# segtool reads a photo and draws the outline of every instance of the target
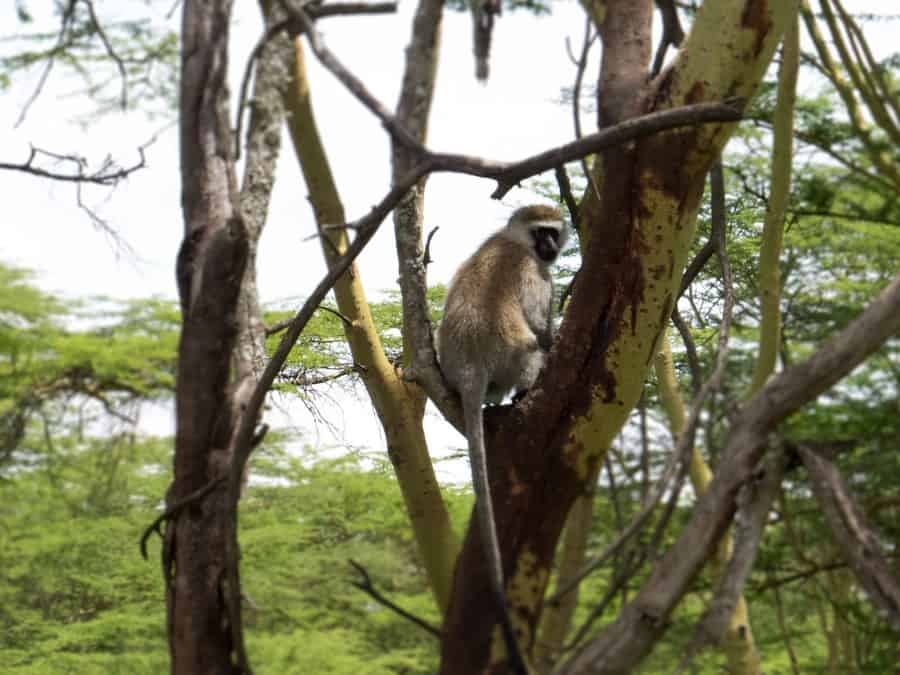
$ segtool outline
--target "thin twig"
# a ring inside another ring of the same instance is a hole
[[[581,122],[581,91],[589,52],[593,43],[598,38],[598,33],[594,32],[593,25],[593,20],[590,16],[586,16],[581,52],[576,62],[576,74],[573,86],[573,108],[572,112],[575,138],[579,139],[583,137]],[[583,174],[594,192],[596,197],[600,198],[600,192],[593,175],[589,169],[586,159],[582,157],[580,164]],[[577,221],[573,219],[577,229]]]
[[[337,77],[339,81],[379,119],[395,141],[414,151],[424,150],[421,145],[406,129],[399,125],[389,110],[374,97],[360,80],[343,65],[325,44],[321,36],[315,28],[311,17],[304,8],[292,6],[289,0],[280,0],[281,5],[290,18],[298,22],[302,28],[311,48],[324,67]]]
[[[42,91],[45,85],[51,71],[55,63],[55,58],[57,54],[61,49],[63,45],[74,18],[74,13],[78,0],[69,0],[68,4],[63,12],[60,28],[55,46],[50,50],[48,59],[44,69],[33,92],[26,101],[13,128],[18,128],[24,121],[30,108]]]
[[[10,170],[24,172],[38,177],[51,179],[65,182],[86,183],[104,186],[113,186],[136,171],[146,167],[145,149],[155,138],[148,143],[138,147],[139,159],[136,163],[128,167],[120,167],[107,157],[97,170],[90,173],[86,172],[87,162],[84,158],[76,155],[64,155],[54,153],[32,146],[28,159],[20,163],[0,162],[0,170]],[[75,164],[76,168],[73,173],[64,173],[47,170],[34,165],[35,160],[42,155]]]
[[[349,317],[337,310],[333,308],[323,305],[321,305],[318,309],[325,311],[332,314],[341,320],[344,325],[352,328],[353,322]]]
[[[115,63],[119,72],[121,81],[121,109],[126,111],[128,102],[127,93],[128,84],[127,73],[123,59],[116,51],[104,30],[103,29],[94,9],[93,0],[81,0],[87,7],[91,22],[105,49],[107,54]]]
[[[265,46],[276,36],[286,30],[294,37],[303,31],[297,20],[292,14],[290,18],[281,20],[266,28],[248,57],[242,78],[237,106],[237,115],[235,127],[235,159],[241,159],[241,141],[244,111],[247,105],[247,97],[254,64]],[[397,12],[397,2],[366,3],[362,2],[351,2],[347,3],[334,3],[327,5],[307,5],[303,9],[312,20],[336,16],[381,14]],[[288,5],[282,3],[283,8]]]
[[[370,577],[365,567],[351,559],[348,561],[361,576],[361,581],[352,581],[351,584],[367,594],[380,604],[388,608],[396,613],[400,616],[410,621],[438,639],[442,637],[441,631],[424,620],[418,617],[397,605],[377,590],[372,582]]]
[[[141,537],[139,546],[142,557],[146,560],[148,559],[147,546],[147,542],[150,536],[155,532],[161,536],[163,536],[159,530],[161,524],[176,517],[185,507],[201,499],[214,490],[215,488],[224,483],[228,476],[225,474],[211,480],[203,486],[166,508],[145,530]]]
[[[560,194],[568,210],[573,226],[577,229],[579,226],[578,209],[578,205],[573,194],[571,184],[566,170],[564,165],[558,165],[554,170],[557,184]]]
[[[440,226],[435,226],[429,233],[427,236],[423,256],[423,265],[426,267],[432,263],[433,259],[431,256],[431,247],[432,241]]]

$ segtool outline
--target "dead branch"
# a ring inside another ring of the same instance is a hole
[[[244,110],[247,104],[247,95],[254,64],[265,46],[276,36],[286,30],[294,38],[303,31],[304,27],[301,21],[292,15],[291,17],[277,21],[266,28],[251,52],[245,66],[238,97],[235,142],[235,159],[241,159],[240,145],[242,133]],[[339,16],[395,13],[397,8],[397,2],[366,3],[362,2],[348,2],[325,5],[318,4],[303,7],[307,15],[311,20]],[[291,11],[285,1],[281,5],[289,12]]]
[[[491,198],[501,199],[523,180],[569,162],[578,160],[612,146],[677,127],[708,123],[740,121],[744,102],[740,99],[729,99],[721,103],[703,103],[655,112],[629,119],[600,131],[517,162],[498,162],[471,156],[431,152],[418,142],[374,96],[357,77],[347,70],[325,44],[321,36],[314,28],[310,16],[302,9],[291,7],[288,0],[280,0],[286,11],[302,25],[311,48],[323,66],[337,78],[359,102],[379,119],[394,141],[418,156],[419,177],[436,172],[452,172],[492,179],[499,183]]]
[[[752,474],[763,453],[769,432],[788,416],[834,385],[884,343],[900,326],[900,278],[899,274],[860,315],[827,341],[809,358],[779,373],[748,401],[735,419],[717,471],[707,490],[698,501],[692,517],[663,557],[658,561],[647,582],[614,622],[561,669],[566,673],[582,672],[585,668],[597,673],[629,672],[667,629],[666,619],[688,589],[731,521],[738,492]]]
[[[38,177],[61,181],[106,186],[113,186],[130,175],[146,166],[145,149],[156,138],[138,147],[139,160],[133,165],[126,167],[119,166],[111,157],[106,157],[98,168],[93,171],[88,171],[88,163],[86,159],[74,154],[63,154],[55,153],[31,146],[29,157],[25,161],[20,163],[0,162],[0,170],[8,170],[24,172]],[[53,171],[35,165],[35,161],[42,156],[58,161],[74,165],[72,172],[65,172]]]
[[[410,621],[438,639],[441,639],[441,631],[424,620],[407,611],[390,600],[376,589],[365,567],[351,559],[347,562],[361,575],[361,581],[352,581],[351,584],[367,594],[380,604],[386,607],[402,617]]]
[[[428,234],[426,239],[422,261],[422,264],[426,267],[433,262],[431,255],[431,244],[433,239],[439,228],[439,226],[435,226]]]
[[[568,210],[573,226],[577,229],[579,225],[578,214],[578,205],[573,193],[569,177],[564,165],[561,165],[554,168],[555,176],[560,195]]]
[[[683,40],[685,35],[678,16],[676,3],[672,0],[654,0],[662,18],[663,30],[651,70],[651,76],[655,77],[661,71],[666,52],[670,46],[675,48],[679,47]]]
[[[591,47],[598,37],[598,33],[593,29],[593,20],[588,13],[585,19],[584,36],[582,42],[582,47],[579,57],[575,60],[576,74],[573,86],[573,93],[572,108],[574,133],[576,139],[583,138],[583,133],[581,123],[581,94],[584,76],[587,64],[587,58]],[[583,174],[597,197],[601,196],[600,191],[595,179],[588,166],[586,159],[582,157],[580,164]],[[573,219],[576,229],[578,226],[577,221]]]
[[[123,58],[117,53],[102,26],[96,14],[93,2],[93,0],[80,0],[87,8],[91,23],[102,43],[107,54],[114,62],[119,72],[121,83],[121,91],[120,98],[122,110],[126,110],[128,102],[127,93],[128,85],[127,78],[127,74]]]
[[[810,475],[811,486],[840,551],[872,602],[896,630],[900,630],[900,585],[891,572],[891,568],[879,542],[882,538],[871,526],[850,492],[846,482],[834,464],[807,446],[799,446],[799,453]]]
[[[738,497],[738,509],[735,519],[735,545],[724,574],[717,585],[712,602],[696,625],[694,635],[676,671],[676,675],[683,673],[697,654],[706,646],[718,645],[724,635],[754,563],[771,508],[781,484],[788,462],[782,453],[772,453],[755,477],[741,488]]]
[[[26,101],[13,128],[18,128],[24,121],[31,106],[42,92],[51,71],[55,63],[55,57],[63,48],[68,38],[74,19],[75,6],[79,0],[69,0],[62,12],[61,22],[55,46],[51,49],[45,66],[32,93]]]
[[[208,483],[169,506],[146,528],[140,539],[139,546],[142,557],[146,560],[148,559],[147,546],[147,542],[150,536],[155,532],[161,536],[160,527],[166,521],[171,520],[187,506],[198,501],[214,490],[217,487],[225,482],[227,475],[223,475],[210,480]]]

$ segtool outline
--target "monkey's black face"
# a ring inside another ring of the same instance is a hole
[[[534,248],[539,258],[546,263],[553,263],[559,254],[559,244],[560,232],[558,229],[550,227],[538,227],[531,230],[531,234],[534,241]]]

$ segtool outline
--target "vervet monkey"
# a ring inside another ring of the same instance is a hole
[[[476,503],[476,510],[483,548],[486,556],[510,662],[517,672],[526,673],[525,665],[514,634],[505,597],[503,573],[487,473],[484,443],[482,406],[484,402],[499,403],[513,389],[522,392],[532,386],[542,367],[546,353],[552,345],[552,313],[553,291],[549,269],[565,243],[566,231],[560,212],[551,206],[534,205],[515,210],[505,227],[486,240],[455,274],[448,289],[442,321],[438,329],[438,358],[445,380],[461,397]]]
[[[483,83],[489,78],[489,58],[494,17],[500,15],[502,6],[502,0],[469,0],[473,19],[473,36],[474,52],[476,60],[476,78]]]

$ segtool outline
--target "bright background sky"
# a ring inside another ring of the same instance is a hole
[[[76,206],[75,187],[14,172],[2,172],[4,206],[0,220],[2,262],[36,270],[39,286],[74,297],[105,295],[121,298],[160,296],[175,299],[174,261],[182,236],[177,128],[137,113],[108,115],[84,127],[69,121],[91,107],[72,93],[80,85],[56,70],[20,128],[13,128],[24,103],[34,90],[40,69],[14,82],[0,109],[0,158],[4,161],[25,161],[31,144],[60,154],[75,153],[87,157],[94,167],[109,153],[126,166],[137,160],[136,148],[159,132],[156,142],[146,151],[148,166],[114,189],[86,188],[86,201],[125,239],[137,256],[120,253]],[[446,11],[439,71],[428,144],[431,149],[471,154],[498,160],[516,160],[573,139],[572,107],[560,104],[561,87],[571,85],[576,70],[565,50],[567,37],[578,51],[584,30],[584,13],[575,0],[556,0],[551,16],[535,17],[525,12],[505,13],[495,25],[490,80],[486,86],[475,81],[469,15]],[[383,196],[389,187],[389,140],[379,124],[307,52],[317,118],[350,220],[360,217]],[[259,286],[263,303],[303,298],[325,273],[318,242],[308,238],[315,230],[305,188],[289,142],[285,137],[269,218],[259,252]],[[488,233],[503,225],[512,208],[536,199],[528,190],[515,189],[501,203],[490,199],[494,182],[465,176],[434,175],[429,181],[426,202],[426,228],[442,227],[432,246],[431,283],[443,282]],[[319,27],[331,49],[390,110],[395,107],[415,2],[401,0],[398,15],[323,20]],[[382,433],[369,403],[341,398],[329,415],[340,431],[339,439],[321,432],[301,408],[282,419],[312,433],[310,442],[346,442],[380,449]],[[363,281],[370,295],[396,287],[397,267],[389,221],[360,258]],[[247,55],[262,31],[255,2],[235,2],[230,87],[237,92]],[[426,422],[433,449],[461,446],[463,440],[433,413]],[[100,4],[101,11],[128,14],[169,11],[171,4],[125,0]],[[891,32],[896,23],[864,24],[864,30],[879,57],[893,47]],[[172,411],[168,408],[144,416],[144,427],[161,434],[173,431]],[[55,32],[59,23],[43,2],[27,3],[37,20],[34,27]],[[851,11],[886,12],[885,0],[858,0],[845,3]],[[13,2],[0,6],[0,27],[16,27]],[[599,50],[595,45],[585,86],[595,83]],[[586,133],[596,128],[593,113],[585,110],[581,118]],[[21,45],[0,41],[0,53],[11,53]],[[180,9],[170,23],[178,27]]]
[[[177,128],[135,113],[108,115],[84,127],[69,121],[91,107],[70,93],[80,85],[57,70],[19,128],[12,128],[38,80],[39,70],[14,83],[0,110],[0,145],[4,162],[25,160],[31,144],[60,154],[75,153],[87,157],[93,166],[110,153],[126,166],[137,159],[136,147],[160,132],[146,152],[148,166],[111,191],[87,187],[85,201],[125,239],[137,256],[121,252],[76,206],[75,187],[13,172],[1,174],[7,203],[2,220],[2,261],[35,270],[39,286],[74,297],[97,295],[130,298],[158,295],[175,299],[174,261],[182,236]],[[556,2],[554,15],[537,18],[524,12],[506,13],[496,24],[488,85],[475,81],[469,15],[446,11],[439,72],[428,143],[432,149],[513,161],[574,138],[570,106],[559,104],[562,86],[571,85],[575,70],[564,48],[567,35],[578,50],[584,26],[583,13],[575,1]],[[312,93],[318,121],[350,220],[363,215],[389,189],[389,140],[379,124],[308,52]],[[315,230],[306,190],[289,141],[285,136],[269,218],[259,251],[259,288],[264,303],[303,298],[325,272],[318,242],[308,238]],[[503,225],[511,209],[536,198],[525,190],[512,190],[502,203],[489,198],[494,182],[465,176],[435,175],[429,180],[426,207],[427,228],[442,227],[432,246],[431,282],[447,282],[458,264],[493,230]],[[327,19],[318,26],[330,48],[390,110],[396,104],[415,2],[401,0],[398,15]],[[317,444],[348,443],[377,450],[383,447],[383,433],[368,400],[337,395],[336,404],[324,408],[337,433],[317,424],[300,405],[271,409],[266,418],[276,426],[292,426],[306,432],[305,440]],[[397,268],[391,223],[387,222],[359,260],[363,281],[370,295],[396,287]],[[238,90],[246,58],[262,31],[255,3],[235,3],[230,68],[232,93]],[[426,422],[433,452],[440,455],[465,443],[433,410]],[[142,414],[142,429],[162,434],[173,432],[172,409],[149,406]],[[455,465],[438,467],[443,480],[464,477],[468,472]],[[11,2],[0,9],[0,26],[16,26]],[[55,31],[56,18],[37,14],[39,27]],[[125,3],[124,11],[148,11],[142,3]],[[583,116],[585,128],[594,128],[592,112]]]
[[[112,191],[91,188],[88,201],[127,241],[139,257],[120,255],[75,206],[74,187],[12,172],[4,172],[3,261],[38,270],[40,285],[76,296],[103,294],[119,297],[140,297],[157,294],[175,298],[174,261],[183,230],[179,193],[177,128],[169,127],[146,152],[149,166]],[[469,16],[455,12],[446,12],[439,73],[428,144],[432,149],[465,153],[501,160],[516,160],[573,138],[570,107],[558,104],[561,86],[570,84],[575,73],[563,43],[567,35],[580,45],[584,15],[575,2],[563,1],[553,16],[536,18],[523,12],[505,14],[496,25],[489,85],[482,86],[475,81]],[[0,144],[3,160],[25,159],[30,143],[60,153],[78,153],[96,162],[110,153],[126,165],[137,159],[136,146],[151,138],[163,123],[134,113],[109,115],[83,129],[69,123],[69,107],[80,104],[76,97],[60,98],[78,85],[61,77],[59,69],[18,130],[13,128],[22,106],[35,87],[38,73],[16,82],[0,113]],[[308,52],[313,99],[319,123],[349,218],[361,217],[389,188],[389,141],[379,125]],[[325,274],[317,241],[305,239],[315,231],[307,191],[286,137],[269,219],[261,242],[259,272],[260,291],[264,302],[302,296]],[[433,244],[432,282],[445,281],[478,241],[504,223],[512,207],[535,200],[526,190],[513,190],[502,203],[490,199],[494,182],[470,177],[437,175],[430,179],[426,205],[427,227],[442,226]],[[323,20],[319,25],[327,44],[390,110],[396,103],[415,2],[402,0],[398,15]],[[360,259],[364,282],[370,293],[395,287],[397,274],[390,222],[386,225]],[[232,92],[237,92],[246,57],[262,30],[254,3],[236,3],[230,68]],[[0,25],[15,25],[11,3],[0,11]],[[585,127],[593,128],[592,113],[585,114]]]

